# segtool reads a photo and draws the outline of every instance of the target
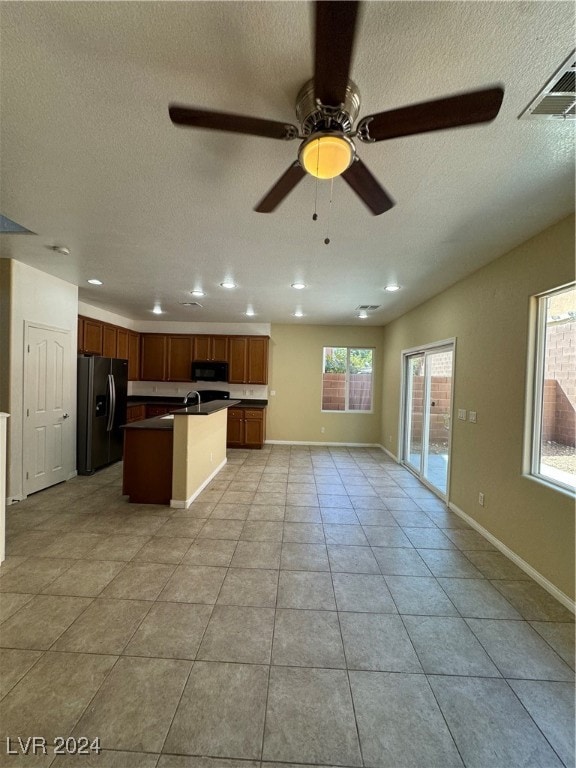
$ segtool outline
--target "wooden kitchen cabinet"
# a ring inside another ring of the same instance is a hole
[[[234,336],[229,338],[229,352],[228,356],[229,368],[229,383],[245,383],[247,374],[247,355],[248,341],[247,337],[239,336]]]
[[[269,341],[268,337],[248,337],[247,354],[247,383],[252,384],[267,384],[268,378],[268,357]]]
[[[103,334],[102,353],[104,357],[116,358],[118,357],[117,350],[117,328],[114,326],[103,324]]]
[[[209,360],[228,361],[228,348],[229,336],[198,335],[193,337],[193,360]]]
[[[167,339],[167,379],[170,381],[191,381],[192,347],[192,337],[181,335],[179,336],[169,336]]]
[[[134,381],[140,380],[140,336],[137,332],[129,331],[128,334],[128,379]]]
[[[146,406],[143,404],[128,404],[126,411],[126,423],[131,423],[142,420],[146,418]]]
[[[159,334],[141,334],[140,361],[140,379],[146,381],[161,381],[165,380],[167,369],[167,336]]]
[[[230,336],[229,341],[229,383],[267,384],[268,374],[268,360],[269,338],[264,336]]]
[[[129,360],[129,334],[128,330],[120,327],[117,327],[117,352],[116,356],[120,359],[124,359]]]
[[[185,406],[173,405],[169,406],[163,405],[151,405],[149,404],[145,406],[145,418],[153,418],[164,415],[178,409],[179,407],[183,407]]]
[[[86,354],[102,355],[103,347],[103,325],[101,322],[84,317],[83,324],[83,335],[81,345],[79,342],[79,351]]]
[[[228,409],[227,432],[227,446],[233,448],[246,448],[261,449],[265,441],[265,408],[252,408],[232,407]]]
[[[103,355],[103,356],[128,360],[128,380],[139,380],[140,340],[140,334],[134,331],[90,318],[78,315],[78,354],[84,354]]]

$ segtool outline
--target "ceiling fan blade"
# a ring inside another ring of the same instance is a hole
[[[295,161],[286,171],[258,204],[254,209],[256,212],[269,213],[273,211],[301,180],[307,174],[299,162]]]
[[[182,126],[211,129],[260,136],[269,138],[290,140],[298,137],[298,130],[296,126],[281,122],[222,112],[200,109],[173,104],[169,106],[169,112],[170,118],[174,124]]]
[[[315,96],[323,105],[334,106],[344,103],[351,62],[357,15],[359,3],[348,0],[317,0],[315,22],[315,67],[314,82]]]
[[[341,176],[363,201],[374,215],[379,215],[391,209],[395,204],[362,161],[357,158]]]
[[[363,141],[378,141],[432,131],[491,121],[497,116],[503,99],[504,91],[499,86],[421,103],[368,116],[361,119],[357,125],[358,137]]]

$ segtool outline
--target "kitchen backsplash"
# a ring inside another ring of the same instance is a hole
[[[185,396],[187,392],[194,390],[201,391],[205,389],[229,391],[232,398],[243,399],[268,399],[268,385],[237,384],[201,382],[196,383],[190,382],[166,382],[132,381],[128,383],[128,395],[161,397],[162,396],[172,397]]]

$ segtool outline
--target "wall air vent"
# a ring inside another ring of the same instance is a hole
[[[519,119],[533,118],[562,120],[576,118],[576,51],[574,51],[557,71],[537,96],[521,114]]]
[[[355,311],[372,311],[376,310],[380,308],[380,305],[359,305],[356,309]]]

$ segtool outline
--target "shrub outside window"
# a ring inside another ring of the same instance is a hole
[[[532,412],[531,475],[573,492],[576,488],[576,287],[572,285],[536,297],[538,304],[535,345],[534,396]]]
[[[326,347],[323,350],[322,401],[322,411],[357,412],[372,412],[373,390],[373,349],[366,348]]]

